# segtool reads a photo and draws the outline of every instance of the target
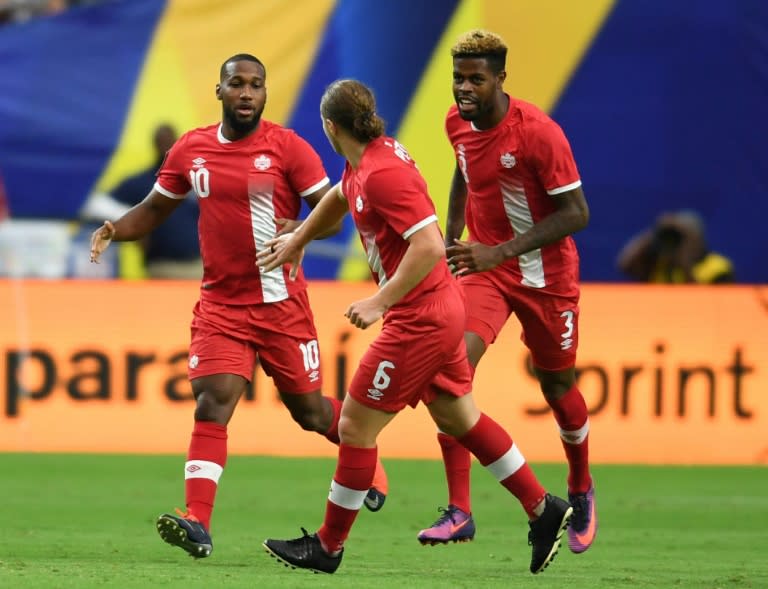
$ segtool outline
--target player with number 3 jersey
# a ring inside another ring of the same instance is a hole
[[[445,238],[449,261],[467,297],[465,337],[469,359],[474,369],[511,314],[517,315],[539,384],[557,422],[569,466],[568,495],[575,512],[567,535],[572,552],[585,552],[593,542],[597,528],[593,481],[589,472],[588,449],[589,422],[586,405],[575,378],[579,310],[578,257],[572,234],[585,227],[590,216],[571,148],[560,126],[534,105],[512,98],[503,91],[507,47],[498,35],[481,29],[464,33],[452,49],[454,103],[447,115],[445,129],[455,154],[456,166],[451,188]],[[464,522],[473,529],[469,484],[470,456],[455,439],[441,432],[437,436],[443,453],[449,497],[443,516],[417,536],[424,545],[456,541],[454,527]],[[468,240],[460,240],[466,225]]]

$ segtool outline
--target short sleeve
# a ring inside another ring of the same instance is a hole
[[[581,182],[578,171],[569,142],[559,125],[550,119],[533,122],[527,132],[527,141],[528,155],[540,181],[549,195],[555,195],[563,193],[581,186]]]
[[[392,167],[379,169],[368,176],[364,189],[368,202],[396,232],[406,239],[423,227],[437,220],[435,208],[427,192],[426,183],[415,168],[404,167],[396,168]]]
[[[184,153],[188,135],[185,134],[175,143],[167,153],[160,168],[157,173],[154,188],[162,194],[171,198],[181,199],[187,195],[191,188],[191,186],[184,163]]]
[[[302,197],[310,195],[330,182],[320,157],[307,141],[294,132],[290,132],[286,144],[286,161],[290,162],[287,172],[288,180],[293,190]]]

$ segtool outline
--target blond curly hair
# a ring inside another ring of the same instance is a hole
[[[507,46],[500,36],[492,32],[481,29],[474,29],[463,34],[459,37],[456,43],[451,49],[451,55],[455,58],[482,58],[486,59],[493,70],[498,73],[505,68],[505,64],[507,52]]]

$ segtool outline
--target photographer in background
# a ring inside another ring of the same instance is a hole
[[[709,250],[706,243],[703,220],[697,213],[687,210],[663,213],[657,220],[655,226],[632,238],[622,249],[618,257],[618,266],[621,271],[635,280],[653,283],[681,284],[686,283],[711,284],[734,283],[734,272],[732,262],[721,254]]]

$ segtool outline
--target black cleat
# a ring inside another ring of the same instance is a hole
[[[532,546],[532,555],[530,570],[534,575],[545,569],[555,557],[559,549],[562,537],[569,523],[573,510],[569,503],[558,497],[547,494],[545,498],[545,509],[541,516],[534,521],[529,522],[530,529],[527,542]]]
[[[370,487],[364,499],[364,504],[367,509],[372,512],[378,512],[383,506],[386,499],[386,495],[374,487]]]
[[[286,566],[311,570],[315,573],[325,573],[332,574],[337,570],[342,560],[343,550],[336,556],[331,556],[323,550],[320,540],[316,534],[309,535],[302,527],[303,537],[291,540],[280,540],[268,539],[263,542],[263,546],[268,553]]]
[[[378,460],[373,480],[364,500],[364,504],[367,509],[372,512],[378,512],[383,506],[387,497],[388,485],[388,478],[382,463]]]
[[[194,558],[206,558],[212,553],[212,539],[203,525],[192,515],[179,512],[179,516],[164,514],[158,517],[156,526],[160,537],[167,543],[181,548]]]

